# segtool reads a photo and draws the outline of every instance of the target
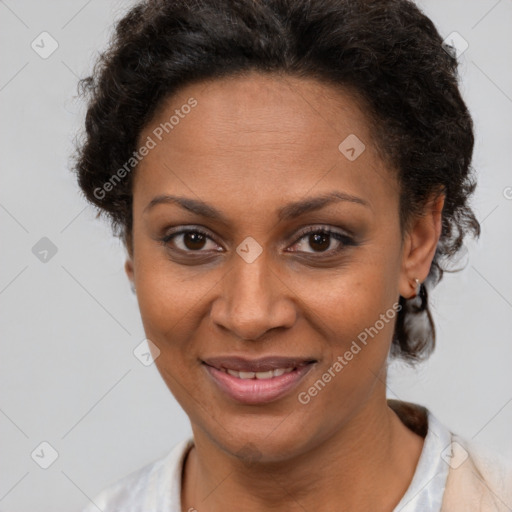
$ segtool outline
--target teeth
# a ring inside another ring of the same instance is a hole
[[[223,370],[232,376],[242,379],[258,379],[263,380],[270,379],[274,377],[278,377],[286,373],[289,373],[295,369],[293,368],[281,368],[262,372],[254,372],[238,371],[230,369]]]
[[[256,372],[255,376],[256,376],[257,379],[269,379],[273,377],[274,375],[273,369],[268,371],[264,372]]]

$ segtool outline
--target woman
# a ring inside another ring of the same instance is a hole
[[[457,88],[456,63],[430,20],[407,0],[237,0],[154,0],[137,5],[117,24],[115,37],[82,88],[89,96],[85,137],[78,148],[76,170],[84,195],[108,217],[127,248],[126,272],[136,292],[146,336],[160,375],[191,420],[193,438],[182,441],[168,454],[103,491],[86,510],[113,511],[338,510],[431,511],[509,510],[512,505],[511,471],[447,429],[423,406],[385,399],[388,355],[414,362],[427,358],[434,346],[435,334],[427,293],[442,277],[443,265],[457,253],[466,235],[479,235],[479,225],[467,202],[475,186],[470,165],[474,141],[471,118]]]

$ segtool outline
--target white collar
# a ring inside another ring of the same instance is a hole
[[[392,512],[440,512],[449,469],[446,455],[451,443],[451,434],[447,428],[439,422],[432,413],[428,410],[428,429],[421,454],[412,480],[405,494]]]

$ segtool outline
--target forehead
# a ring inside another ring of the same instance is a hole
[[[133,201],[150,201],[152,196],[163,193],[192,194],[206,200],[222,201],[221,190],[225,198],[236,196],[243,202],[254,202],[256,190],[261,207],[288,197],[296,198],[312,191],[323,192],[335,187],[351,194],[364,194],[371,204],[383,194],[388,196],[396,187],[392,174],[378,155],[372,137],[369,119],[355,95],[312,79],[251,73],[247,75],[200,82],[185,87],[162,104],[154,117],[141,133],[139,146],[150,138],[156,143],[138,166],[135,177],[134,192],[139,191]]]

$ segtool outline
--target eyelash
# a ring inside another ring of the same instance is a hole
[[[328,227],[320,226],[311,226],[299,233],[298,237],[292,245],[295,245],[308,235],[313,234],[320,234],[329,235],[341,243],[341,247],[333,250],[314,252],[307,252],[304,254],[315,254],[320,258],[324,255],[331,256],[343,250],[344,247],[357,245],[355,241],[349,236],[334,230]],[[216,243],[216,240],[207,232],[200,228],[194,227],[196,228],[184,229],[168,234],[159,240],[163,245],[167,247],[170,241],[176,237],[183,234],[192,233],[200,234]],[[209,251],[197,250],[190,250],[176,249],[179,251],[191,254],[196,253],[208,252]],[[303,251],[291,251],[294,252],[305,252]]]

